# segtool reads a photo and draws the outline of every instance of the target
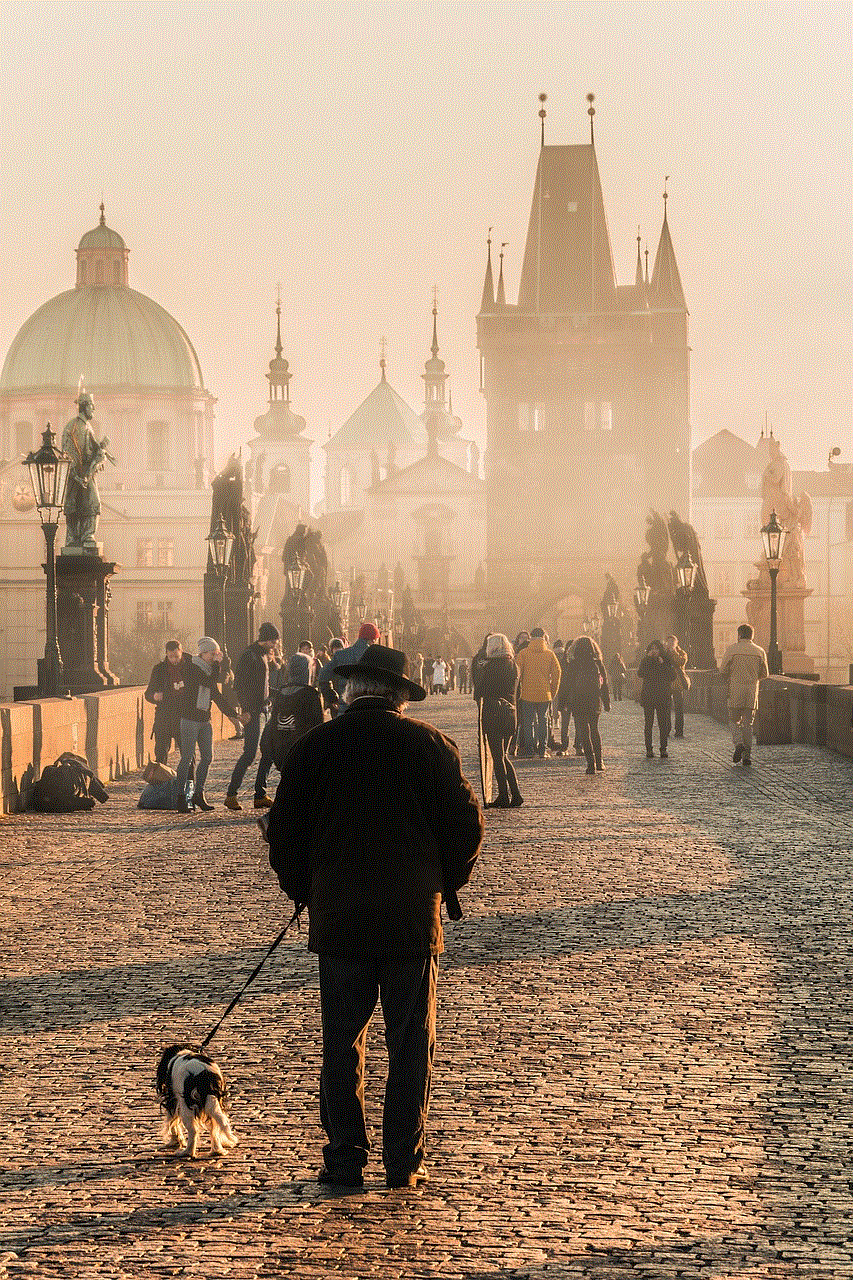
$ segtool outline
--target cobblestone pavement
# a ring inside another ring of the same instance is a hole
[[[213,1046],[232,1084],[238,1146],[228,1157],[176,1162],[158,1149],[158,1112],[151,1078],[159,1049],[173,1039],[201,1039],[287,918],[250,813],[193,816],[137,811],[138,776],[113,785],[109,803],[92,814],[12,816],[0,825],[6,965],[2,989],[3,1234],[0,1274],[52,1277],[296,1277],[613,1280],[622,1277],[746,1280],[853,1276],[851,790],[853,766],[838,756],[801,746],[757,749],[752,772],[733,767],[726,733],[709,719],[687,716],[687,736],[665,761],[644,759],[639,709],[625,702],[601,719],[608,772],[590,779],[581,760],[519,761],[525,807],[490,813],[482,859],[464,899],[465,919],[448,927],[439,991],[439,1042],[430,1130],[431,1183],[419,1190],[387,1192],[375,1154],[363,1193],[342,1196],[319,1188],[317,965],[300,936],[288,937],[218,1034]],[[456,737],[475,777],[473,705],[454,695],[429,701],[419,713]],[[375,1025],[369,1043],[368,1105],[374,1124],[379,1116],[384,1051]],[[220,800],[237,744],[223,743],[208,788]]]

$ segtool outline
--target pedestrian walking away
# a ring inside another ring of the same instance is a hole
[[[677,636],[669,635],[666,639],[665,644],[666,650],[674,669],[674,675],[672,685],[672,695],[674,726],[673,736],[678,739],[683,738],[684,734],[684,694],[691,688],[691,683],[686,671],[688,660],[688,653],[680,647]]]
[[[340,665],[356,663],[369,646],[376,643],[380,639],[378,628],[372,623],[361,624],[357,639],[352,645],[338,649],[332,656],[329,662],[318,672],[316,682],[324,694],[331,700],[334,693],[334,716],[345,711],[344,696],[346,680],[337,673]]]
[[[758,705],[759,682],[768,676],[768,665],[765,651],[753,641],[753,627],[743,623],[738,629],[738,642],[726,650],[720,666],[721,674],[729,683],[728,704],[729,719],[734,746],[733,761],[748,767],[751,763],[753,736],[753,725]]]
[[[244,748],[234,767],[228,786],[224,804],[229,810],[242,810],[237,794],[247,771],[254,761],[266,723],[270,700],[270,658],[281,636],[273,623],[264,622],[259,629],[258,640],[245,649],[238,660],[235,672],[235,695],[243,711],[248,716],[244,725]],[[270,807],[272,801],[266,791],[267,776],[271,761],[268,755],[262,754],[254,785],[254,808]]]
[[[604,771],[601,740],[599,730],[599,717],[603,708],[609,711],[611,706],[609,681],[601,652],[596,642],[587,636],[581,636],[575,641],[566,672],[569,699],[573,708],[578,737],[587,761],[587,775],[593,775]]]
[[[651,641],[647,647],[646,652],[637,669],[637,677],[642,682],[640,700],[644,713],[645,748],[647,758],[653,758],[653,730],[655,717],[657,717],[661,758],[667,758],[667,747],[671,726],[672,684],[674,676],[674,667],[662,643],[658,641]]]
[[[432,727],[403,715],[407,702],[424,700],[426,690],[408,679],[405,653],[374,644],[353,664],[338,669],[348,680],[344,713],[302,737],[287,755],[275,803],[269,813],[270,863],[286,896],[309,907],[309,949],[318,955],[322,1042],[320,1117],[326,1136],[319,1182],[340,1187],[361,1187],[370,1149],[364,1107],[365,1035],[378,1000],[381,1004],[388,1060],[382,1131],[382,1155],[388,1187],[412,1187],[426,1181],[426,1130],[435,1044],[437,961],[443,949],[442,898],[455,918],[459,913],[457,894],[472,875],[483,834],[482,812],[462,770],[457,746]]]
[[[609,672],[612,696],[614,701],[622,701],[624,684],[627,675],[627,671],[624,660],[620,652],[617,651],[612,655]]]
[[[520,675],[520,707],[521,719],[519,749],[521,754],[531,754],[543,757],[547,756],[549,704],[558,692],[561,676],[560,664],[555,654],[548,646],[542,627],[532,629],[530,641],[517,655],[517,663]]]
[[[324,719],[320,690],[310,684],[310,663],[307,655],[298,653],[289,658],[287,682],[278,692],[274,701],[268,727],[270,743],[269,748],[271,757],[277,769],[281,772],[286,758],[294,743],[311,729],[323,723]]]
[[[198,642],[198,654],[186,665],[184,695],[180,725],[181,757],[177,773],[178,811],[186,813],[193,808],[210,811],[214,808],[205,798],[204,786],[213,756],[212,745],[211,705],[215,704],[235,725],[245,725],[250,717],[227,705],[219,688],[221,653],[217,640],[203,636]],[[200,757],[195,776],[195,788],[191,802],[186,799],[186,786],[196,747],[198,745]]]
[[[482,728],[492,760],[497,796],[487,807],[501,808],[520,807],[523,802],[516,775],[509,753],[516,727],[516,699],[519,677],[511,643],[503,633],[489,635],[486,641],[486,661],[480,668],[477,680],[477,699],[482,705]]]
[[[181,644],[176,640],[169,640],[165,647],[165,658],[153,668],[144,696],[147,701],[155,706],[154,722],[152,733],[155,743],[155,763],[167,764],[172,742],[180,749],[180,725],[186,669],[191,657],[183,652]]]

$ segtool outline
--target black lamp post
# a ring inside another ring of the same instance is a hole
[[[57,601],[55,541],[59,520],[63,510],[71,459],[56,449],[54,434],[48,422],[42,438],[42,446],[38,451],[30,453],[25,460],[46,541],[46,641],[42,677],[39,682],[39,696],[58,696],[62,690],[63,670],[57,635]]]
[[[307,574],[306,566],[299,560],[295,560],[287,567],[286,574],[297,633],[297,644],[305,640],[310,640],[310,608],[304,594],[304,590]]]
[[[215,571],[220,587],[220,646],[224,660],[228,657],[225,634],[226,625],[225,608],[225,590],[227,574],[235,539],[225,525],[221,513],[216,527],[207,538],[211,551]]]
[[[697,566],[690,555],[689,550],[685,549],[679,558],[675,566],[677,575],[682,617],[682,640],[684,647],[688,654],[688,664],[691,660],[692,638],[690,606],[692,589]]]
[[[788,531],[780,526],[774,509],[767,524],[761,530],[765,556],[771,581],[770,622],[770,640],[768,648],[768,667],[770,675],[782,675],[782,655],[777,639],[777,580]]]

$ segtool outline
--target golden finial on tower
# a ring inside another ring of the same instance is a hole
[[[585,96],[589,104],[587,113],[590,119],[590,135],[591,145],[594,145],[594,122],[595,110],[594,106],[595,96],[593,93],[589,93]]]
[[[541,123],[541,146],[544,147],[545,143],[545,120],[547,115],[544,104],[547,100],[547,94],[541,93],[537,96],[540,103],[540,109],[538,113]]]
[[[380,340],[380,367],[382,375],[382,381],[386,381],[386,372],[387,340],[385,336],[383,335]]]

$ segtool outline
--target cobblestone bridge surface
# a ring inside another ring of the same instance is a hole
[[[318,978],[303,935],[287,938],[213,1041],[232,1087],[239,1144],[228,1157],[176,1162],[160,1151],[153,1070],[163,1044],[205,1035],[287,918],[251,813],[191,816],[137,811],[138,776],[112,786],[110,802],[89,815],[14,815],[0,825],[5,972],[2,982],[2,1275],[52,1277],[303,1277],[492,1279],[853,1277],[851,790],[853,766],[839,757],[801,746],[758,749],[752,772],[732,766],[730,742],[719,725],[695,716],[666,761],[644,759],[639,710],[624,702],[602,721],[608,772],[590,779],[575,758],[519,763],[525,807],[489,813],[485,845],[461,922],[449,926],[439,990],[439,1042],[430,1130],[430,1184],[413,1191],[386,1191],[376,1152],[362,1193],[342,1195],[318,1187]],[[474,777],[474,719],[471,701],[454,695],[427,702],[420,714],[457,738]],[[374,1124],[380,1112],[384,1049],[375,1023],[370,1032],[368,1102]],[[208,791],[220,802],[237,744],[221,746]]]

